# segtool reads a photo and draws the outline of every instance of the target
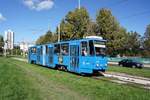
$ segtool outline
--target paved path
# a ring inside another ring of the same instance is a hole
[[[12,57],[13,59],[21,61],[28,62],[28,60],[23,58]]]
[[[122,73],[112,72],[106,72],[108,73],[104,73],[105,78],[106,77],[109,77],[116,78],[122,81],[128,82],[135,83],[147,86],[150,86],[150,78],[140,77],[126,74]]]
[[[121,84],[126,84],[131,83],[138,84],[144,88],[149,89],[150,89],[150,78],[141,77],[139,76],[129,75],[124,73],[114,72],[104,72],[106,73],[101,73],[103,76],[111,79],[110,81]],[[101,77],[97,76],[95,77],[94,75],[94,78],[99,79],[101,79]]]

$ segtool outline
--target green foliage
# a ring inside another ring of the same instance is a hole
[[[143,43],[143,49],[144,49],[142,53],[144,55],[142,56],[149,57],[150,57],[150,39],[145,39]]]
[[[98,29],[99,33],[97,35],[104,37],[108,42],[107,43],[108,50],[108,54],[113,55],[115,55],[119,53],[118,51],[119,51],[123,48],[125,40],[126,40],[126,29],[125,29],[119,25],[119,23],[112,14],[110,10],[104,8],[100,10],[97,15],[96,20],[98,27]]]
[[[150,23],[148,26],[147,24],[146,32],[144,33],[144,37],[148,39],[150,39]]]
[[[41,36],[37,39],[36,44],[43,44],[55,42],[57,39],[55,34],[54,34],[50,31],[48,31],[45,35]]]
[[[144,41],[144,49],[146,50],[150,50],[150,25],[148,25],[146,29],[146,31],[144,35],[145,40]]]
[[[3,47],[4,43],[3,35],[2,37],[0,34],[0,47]]]
[[[124,50],[125,54],[131,56],[135,56],[139,54],[140,52],[140,45],[141,47],[140,42],[140,37],[139,33],[131,31],[132,32],[128,32],[126,37],[126,41],[124,45]]]
[[[37,39],[36,44],[43,44],[44,38],[44,36],[41,36]]]
[[[21,52],[23,51],[21,51],[19,46],[15,46],[13,50],[12,51],[13,55],[21,55]]]
[[[143,46],[144,52],[143,50],[143,55],[147,57],[150,57],[150,24],[149,24],[146,29],[146,32],[144,34]]]
[[[5,45],[4,44],[3,36],[0,35],[0,54],[2,54],[3,50],[3,48],[1,48]]]
[[[89,36],[93,36],[98,34],[96,33],[100,32],[98,30],[98,26],[96,22],[92,21],[90,21],[87,27],[87,34],[85,35]]]
[[[149,50],[150,52],[150,39],[146,39],[144,42],[144,48],[145,50]]]
[[[115,18],[112,14],[110,10],[103,8],[100,10],[99,11],[97,14],[96,19],[98,26],[100,35],[101,35],[105,38],[107,38],[107,35],[113,34],[114,32],[118,31],[119,27],[119,23],[117,22]]]
[[[60,40],[63,41],[73,39],[78,39],[82,38],[86,36],[96,35],[97,36],[101,36],[105,39],[107,40],[107,54],[114,56],[118,55],[119,53],[122,57],[122,55],[132,56],[143,55],[144,53],[144,56],[148,54],[148,52],[150,56],[150,25],[148,25],[146,31],[144,35],[144,39],[142,40],[140,35],[136,32],[127,32],[125,28],[121,26],[120,25],[117,19],[112,14],[111,10],[104,8],[100,9],[97,14],[96,17],[96,21],[90,20],[89,14],[85,8],[80,8],[82,9],[76,9],[73,11],[68,12],[68,13],[62,21],[61,21],[60,25],[61,26],[56,28],[56,34],[53,34],[53,33],[49,31],[44,35],[39,38],[36,42],[36,44],[43,44],[47,43],[56,42],[58,38],[58,35],[60,35]],[[141,47],[145,48],[144,49],[144,51],[140,53]],[[59,32],[60,30],[60,34],[58,34]]]
[[[64,18],[61,23],[59,29],[60,27],[59,31],[60,29],[60,38],[61,42],[62,40],[66,40],[70,39],[73,33],[72,32],[73,26],[70,24],[65,22]],[[58,30],[57,33],[58,35]]]
[[[83,38],[84,36],[87,32],[88,25],[90,20],[89,17],[89,15],[86,9],[84,8],[80,8],[82,9],[75,9],[74,11],[70,11],[66,16],[65,19],[63,19],[60,25],[61,39],[62,40],[67,40],[73,37],[75,39]]]

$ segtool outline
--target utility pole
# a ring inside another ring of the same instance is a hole
[[[80,1],[80,0],[78,0],[78,9],[80,9],[80,4],[81,6]]]
[[[60,23],[58,26],[58,42],[60,42]]]

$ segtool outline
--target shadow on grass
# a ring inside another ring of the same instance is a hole
[[[67,73],[73,74],[76,75],[83,77],[87,77],[100,76],[104,76],[102,72],[95,72],[91,74],[85,73],[81,73],[81,74],[73,72],[71,72],[67,70],[68,71],[63,70],[59,70],[59,69],[46,66],[44,66],[37,64],[33,64],[31,65],[36,65],[40,67],[47,68],[48,69],[61,71]]]

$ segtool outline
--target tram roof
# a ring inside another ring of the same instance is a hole
[[[82,39],[74,40],[72,40],[68,41],[70,40],[64,41],[62,41],[53,43],[49,43],[37,45],[32,46],[31,48],[34,47],[46,45],[49,45],[52,44],[50,45],[57,44],[61,43],[60,44],[62,43],[66,43],[79,42],[83,41],[96,40],[104,42],[106,42],[106,40],[105,40],[101,38],[102,39],[98,38],[84,38]]]

